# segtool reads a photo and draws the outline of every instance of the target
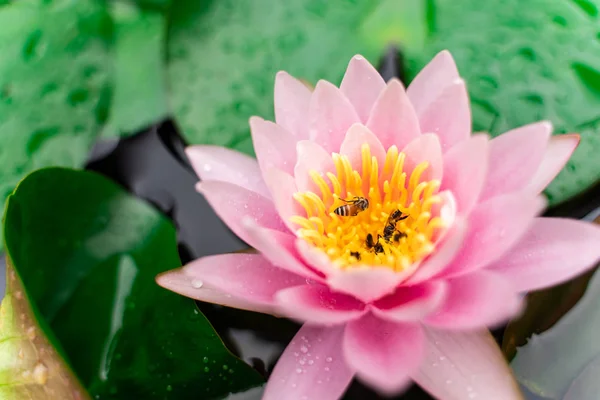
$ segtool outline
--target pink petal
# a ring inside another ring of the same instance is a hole
[[[266,197],[270,196],[262,177],[257,161],[253,158],[244,154],[219,146],[201,145],[191,146],[186,148],[186,154],[190,161],[197,175],[204,181],[213,180],[228,182],[260,194]]]
[[[214,293],[205,293],[204,289],[210,289],[218,292],[221,299],[228,295],[234,298],[234,303],[242,301],[248,305],[245,309],[254,309],[258,306],[270,310],[273,303],[273,297],[279,290],[304,284],[306,279],[272,265],[260,254],[244,254],[238,253],[204,257],[193,261],[175,272],[180,272],[189,278],[187,282],[178,274],[171,272],[161,275],[157,280],[160,285],[193,298],[212,301]],[[191,287],[195,291],[190,291]]]
[[[471,114],[468,95],[464,80],[458,79],[444,89],[436,99],[425,109],[421,112],[417,111],[419,117],[421,132],[426,133],[433,133],[438,134],[443,153],[461,141],[465,140],[470,136],[471,130]]]
[[[293,177],[286,173],[274,168],[265,171],[263,176],[268,187],[271,192],[275,206],[284,224],[293,232],[298,228],[294,224],[290,222],[290,217],[297,215],[305,216],[306,215],[305,211],[293,197],[294,193],[298,191]]]
[[[540,193],[554,178],[561,170],[567,162],[577,147],[580,141],[580,136],[576,134],[566,134],[558,136],[553,136],[550,140],[542,161],[539,167],[533,177],[528,189],[535,193]]]
[[[373,313],[383,319],[400,322],[407,321],[414,321],[419,320],[429,314],[440,306],[445,299],[446,293],[446,284],[442,281],[430,282],[424,284],[412,286],[401,286],[392,294],[380,299],[373,303]]]
[[[439,140],[437,136],[433,134],[423,134],[410,142],[402,151],[406,154],[406,159],[404,165],[404,170],[407,175],[407,180],[416,166],[422,162],[427,161],[429,166],[422,175],[421,181],[436,179],[441,181],[443,173],[443,164],[442,153]]]
[[[341,90],[353,105],[360,119],[363,123],[367,121],[372,108],[379,95],[385,87],[385,83],[378,71],[363,57],[359,55],[355,55],[350,62],[340,86]]]
[[[329,272],[323,271],[327,275],[327,282],[332,289],[349,294],[366,303],[373,301],[393,292],[396,287],[402,280],[406,278],[406,274],[397,273],[385,267],[373,267],[355,268],[345,270],[333,269]]]
[[[365,307],[363,303],[352,297],[344,294],[333,292],[323,285],[303,285],[278,292],[275,298],[280,310],[283,315],[300,321],[321,324],[337,324],[356,319],[363,315]]]
[[[275,117],[277,124],[282,126],[298,140],[304,139],[308,139],[308,112],[311,92],[307,86],[284,71],[279,71],[276,76],[275,81],[274,97]]]
[[[351,103],[339,89],[330,83],[325,81],[319,81],[316,86],[310,101],[309,112],[310,139],[316,142],[328,151],[333,152],[337,152],[349,127],[354,124],[361,121]]]
[[[453,330],[481,328],[485,326],[493,326],[505,321],[519,311],[521,306],[521,299],[516,293],[511,283],[498,274],[487,271],[478,271],[467,275],[447,280],[448,290],[445,302],[439,310],[425,318],[424,322],[429,325]]]
[[[326,275],[334,274],[340,270],[336,267],[335,267],[325,252],[320,249],[315,247],[299,237],[296,241],[296,248],[304,261],[313,268]]]
[[[489,147],[488,137],[484,135],[474,136],[459,143],[447,152],[444,156],[444,178],[442,182],[440,190],[448,190],[452,192],[456,201],[459,214],[466,215],[471,211],[478,201],[482,188],[483,190],[488,169],[488,159]]]
[[[540,212],[544,203],[543,198],[520,193],[516,193],[496,197],[479,204],[469,216],[468,225],[468,231],[461,250],[450,265],[443,271],[442,276],[454,276],[478,269],[498,259],[514,245],[515,245],[532,224],[536,215]]]
[[[306,279],[290,272],[273,265],[263,256],[259,254],[233,253],[204,257],[193,261],[183,267],[183,272],[188,275],[207,283],[211,286],[238,297],[259,300],[269,302],[273,302],[273,297],[279,290],[307,283]]]
[[[251,311],[271,314],[275,313],[275,308],[271,301],[267,302],[261,300],[245,299],[233,296],[227,292],[213,287],[183,272],[181,268],[160,274],[156,279],[157,284],[167,289],[179,294],[196,300],[228,307]]]
[[[247,243],[253,246],[241,223],[244,217],[249,217],[253,219],[257,225],[281,231],[286,231],[288,230],[276,211],[272,201],[256,193],[230,183],[217,181],[204,181],[197,185],[198,190],[203,194],[216,213],[231,230],[238,236]]]
[[[418,325],[408,324],[386,321],[368,313],[360,319],[349,323],[346,328],[343,347],[345,357],[349,365],[354,369],[361,380],[388,394],[397,393],[407,387],[410,383],[409,375],[415,373],[423,356],[424,348],[422,328]]]
[[[340,398],[350,383],[354,374],[346,364],[342,350],[342,340],[345,326],[341,325],[328,327],[320,326],[310,326],[306,323],[298,332],[278,361],[268,381],[262,400],[279,400],[336,399]]]
[[[269,260],[273,264],[279,267],[301,276],[319,281],[322,280],[322,276],[308,267],[302,262],[295,245],[296,236],[288,233],[260,227],[253,220],[244,219],[242,223],[247,236],[253,247]]]
[[[441,242],[436,245],[436,250],[420,265],[412,276],[407,280],[406,284],[414,285],[428,280],[439,273],[451,263],[460,250],[466,235],[467,229],[466,221],[460,217],[454,223],[447,232]]]
[[[386,157],[386,153],[380,141],[368,128],[361,124],[353,124],[348,130],[340,148],[340,154],[348,157],[354,170],[358,171],[362,171],[362,146],[365,144],[369,145],[371,154],[373,156],[378,160],[378,164],[380,168],[384,165]]]
[[[551,123],[545,121],[524,126],[505,133],[491,140],[490,144],[489,165],[487,178],[481,198],[483,200],[506,193],[522,190],[530,183],[531,179],[541,163],[552,129]]]
[[[296,144],[297,140],[288,132],[280,126],[270,121],[266,121],[258,117],[250,117],[250,125],[254,148],[260,167],[263,173],[271,168],[276,168],[291,174],[296,162]]]
[[[410,84],[407,90],[407,93],[413,105],[415,110],[419,113],[423,112],[441,93],[446,87],[450,85],[460,77],[455,63],[449,51],[443,50],[436,55],[419,73]]]
[[[438,193],[441,199],[441,202],[432,206],[432,215],[438,215],[444,222],[445,226],[452,226],[457,218],[457,206],[456,201],[453,194],[450,191],[446,190]]]
[[[591,223],[569,219],[555,218],[537,218],[529,230],[513,248],[502,258],[489,267],[509,279],[517,291],[527,291],[536,290],[557,284],[577,276],[596,264],[600,259],[600,227]]]
[[[375,133],[386,149],[394,145],[401,149],[421,134],[417,116],[401,82],[396,79],[392,79],[377,100],[366,125],[370,129]]]
[[[427,328],[425,332],[426,342],[425,360],[421,364],[421,369],[411,377],[424,389],[437,399],[450,400],[481,399],[490,400],[523,400],[522,396],[500,349],[487,330],[468,332],[452,332]]]
[[[297,143],[297,163],[294,169],[294,174],[297,187],[300,192],[309,191],[320,193],[318,186],[314,182],[310,175],[310,171],[317,171],[322,177],[328,172],[334,172],[335,168],[331,154],[327,152],[320,146],[316,143],[308,140],[302,140]]]

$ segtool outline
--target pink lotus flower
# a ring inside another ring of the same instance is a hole
[[[264,399],[338,399],[354,376],[384,392],[399,392],[414,380],[433,395],[443,399],[483,398],[509,400],[521,397],[505,362],[486,329],[520,312],[523,292],[549,286],[573,277],[592,265],[600,256],[600,230],[590,224],[566,219],[537,217],[545,205],[540,192],[562,168],[579,142],[578,135],[551,136],[551,123],[541,122],[515,129],[491,140],[484,134],[471,135],[470,99],[449,52],[440,52],[406,90],[395,78],[386,84],[367,60],[357,55],[350,62],[340,88],[321,80],[313,91],[283,71],[277,74],[275,85],[275,124],[253,116],[250,123],[257,160],[223,147],[192,146],[187,153],[202,181],[197,187],[228,226],[259,254],[227,254],[202,258],[157,278],[160,285],[191,298],[238,308],[285,316],[305,323],[277,363],[265,391]]]

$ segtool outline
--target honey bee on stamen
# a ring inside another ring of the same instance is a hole
[[[385,252],[384,251],[383,247],[379,241],[381,237],[379,234],[376,242],[375,240],[374,242],[373,235],[369,233],[366,238],[366,245],[368,249],[373,249],[376,254]]]
[[[351,200],[339,199],[349,204],[346,204],[336,208],[334,211],[335,214],[341,216],[355,216],[359,213],[365,210],[369,207],[369,200],[363,197],[355,197]]]
[[[389,242],[392,238],[393,235],[396,242],[403,236],[407,236],[403,233],[396,230],[396,223],[407,218],[408,218],[408,214],[403,216],[401,210],[395,210],[389,216],[383,231],[383,238]]]
[[[397,231],[394,235],[393,239],[394,239],[395,242],[397,242],[402,238],[408,236],[405,233]]]

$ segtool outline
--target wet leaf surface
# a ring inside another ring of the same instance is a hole
[[[49,168],[34,172],[21,182],[7,204],[5,228],[6,248],[32,299],[61,344],[70,363],[92,397],[100,399],[119,399],[142,398],[147,399],[216,398],[261,384],[263,380],[257,372],[229,353],[211,326],[192,301],[158,287],[153,280],[157,273],[180,266],[173,225],[149,206],[125,193],[120,187],[96,173],[55,168]]]
[[[141,10],[128,3],[114,2],[111,8],[111,14],[115,23],[115,85],[109,120],[106,129],[103,133],[104,137],[124,135],[131,135],[143,128],[161,120],[167,115],[168,111],[165,88],[164,63],[164,50],[166,25],[165,16],[159,12],[150,10]]]
[[[525,2],[518,0],[495,0],[484,2],[476,0],[426,0],[429,34],[424,48],[419,51],[409,51],[409,73],[412,78],[434,54],[443,49],[450,49],[457,62],[460,73],[467,81],[472,104],[475,131],[489,131],[494,136],[512,128],[547,118],[554,124],[557,133],[576,132],[581,134],[582,142],[567,166],[546,191],[551,204],[557,204],[586,190],[600,179],[600,172],[596,155],[600,148],[600,69],[600,42],[598,38],[599,1],[532,0]]]
[[[67,400],[85,400],[89,398],[86,392],[47,336],[53,336],[39,322],[32,305],[19,277],[9,263],[7,270],[7,291],[0,307],[0,398],[7,400],[23,400],[27,399],[44,400],[62,399]]]
[[[276,71],[284,70],[313,84],[322,78],[339,84],[350,58],[357,53],[361,53],[373,62],[377,62],[379,56],[388,43],[371,36],[373,29],[365,31],[360,29],[383,2],[362,0],[335,2],[323,0],[304,0],[289,2],[267,0],[245,1],[175,0],[172,5],[168,36],[168,73],[172,106],[183,135],[189,143],[210,143],[232,147],[247,153],[253,153],[249,134],[248,119],[252,114],[273,120],[273,85]]]
[[[109,95],[107,88],[110,67],[109,44],[112,33],[112,26],[103,2],[92,0],[71,1],[57,0],[51,3],[43,1],[18,1],[0,8],[0,91],[0,200],[2,204],[18,182],[28,173],[38,168],[54,165],[77,167],[84,164],[88,152],[99,132],[99,128],[106,118]]]

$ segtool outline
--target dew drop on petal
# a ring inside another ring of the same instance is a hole
[[[191,283],[192,287],[196,289],[198,289],[202,287],[203,285],[203,280],[193,279]]]
[[[304,345],[302,345],[300,349],[302,353],[307,353],[308,351],[308,347]]]
[[[212,170],[212,166],[209,164],[204,164],[203,169],[205,170],[203,171],[210,172]]]
[[[301,368],[297,368],[296,371],[297,374],[301,374],[302,373],[302,369]]]
[[[332,357],[328,357],[324,360],[326,360],[326,362],[332,362],[333,361]]]

